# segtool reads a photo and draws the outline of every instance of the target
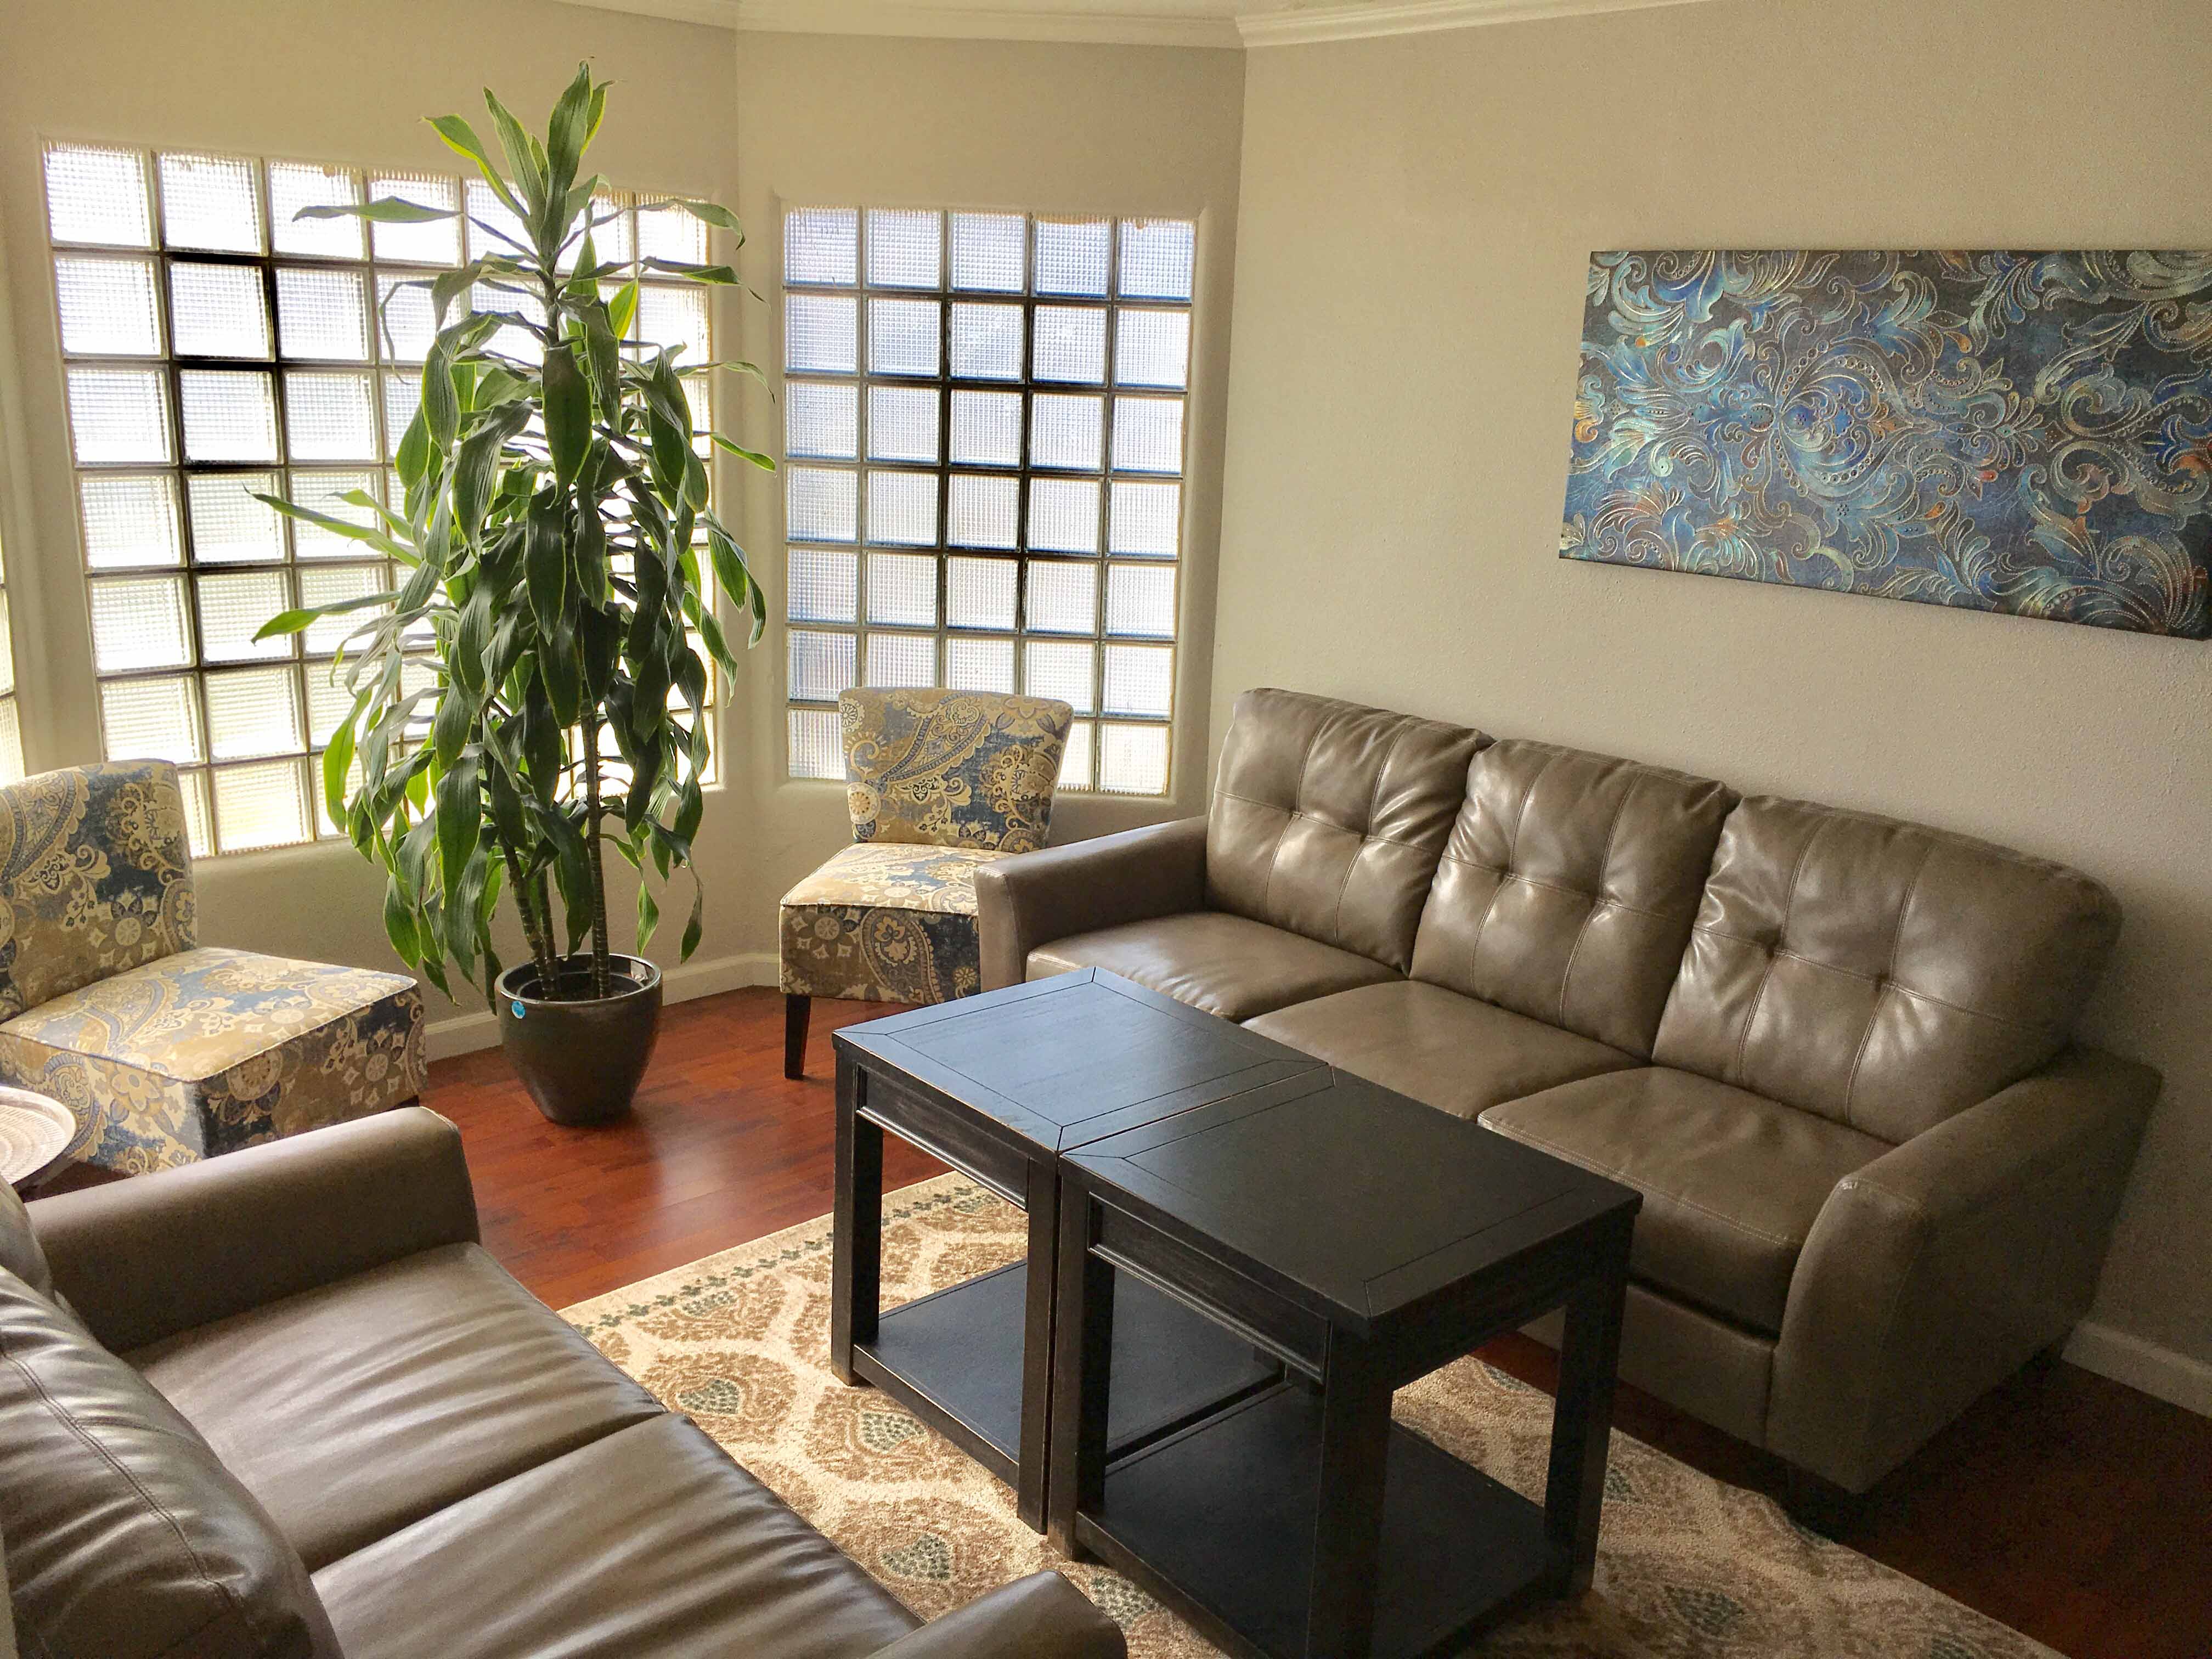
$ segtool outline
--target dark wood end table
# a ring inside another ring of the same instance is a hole
[[[1358,1079],[1328,1072],[1302,1074],[1070,1151],[1063,1162],[1048,1534],[1065,1553],[1089,1552],[1147,1587],[1219,1645],[1252,1659],[1357,1659],[1443,1655],[1531,1599],[1585,1588],[1594,1564],[1632,1224],[1638,1193]],[[1534,1504],[1390,1420],[1392,1392],[1493,1337],[1562,1305],[1567,1314],[1545,1504]],[[1135,1451],[1121,1451],[1104,1431],[1118,1403],[1121,1310],[1139,1285],[1170,1298],[1282,1361],[1286,1379]]]
[[[1061,1158],[1067,1150],[1287,1079],[1327,1073],[1320,1061],[1109,974],[1088,969],[842,1029],[836,1032],[836,1179],[830,1359],[842,1381],[878,1385],[1013,1487],[1021,1519],[1042,1531],[1045,1512]],[[900,1136],[1028,1212],[1029,1252],[1024,1261],[884,1312],[880,1310],[882,1146],[885,1132]],[[1279,1376],[1273,1359],[1171,1298],[1139,1285],[1124,1295],[1114,1358],[1123,1382],[1103,1431],[1117,1455],[1136,1449]]]

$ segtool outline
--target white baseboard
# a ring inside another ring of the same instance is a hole
[[[2064,1358],[2080,1366],[2197,1413],[2212,1417],[2212,1365],[2095,1321],[2078,1324],[2064,1348]]]
[[[672,1004],[741,988],[775,984],[780,962],[774,952],[742,952],[710,959],[701,959],[663,970],[664,1000]],[[429,1023],[425,1030],[426,1050],[432,1061],[497,1046],[499,1036],[496,1017],[489,1010],[480,1010]]]

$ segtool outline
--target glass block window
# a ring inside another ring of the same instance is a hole
[[[1066,699],[1078,710],[1060,785],[1062,789],[1163,795],[1170,782],[1195,229],[1191,221],[806,206],[786,213],[784,292],[788,769],[794,777],[842,778],[836,696],[855,684],[1023,691]]]
[[[256,642],[254,632],[277,611],[386,591],[393,572],[362,544],[269,509],[254,494],[279,495],[334,517],[365,521],[372,515],[342,498],[358,489],[397,508],[401,491],[389,463],[419,400],[421,367],[435,332],[425,281],[502,244],[493,231],[517,229],[480,180],[331,167],[314,163],[56,143],[44,152],[46,197],[105,752],[109,758],[165,757],[180,767],[192,848],[202,857],[306,842],[337,833],[323,810],[319,755],[352,700],[332,669],[356,611],[294,636]],[[611,193],[598,206],[616,217],[595,233],[602,260],[706,259],[705,228],[685,213],[637,211],[654,198]],[[684,342],[685,363],[708,358],[708,307],[689,286],[645,284],[629,348]],[[295,220],[298,209],[391,197],[468,210],[469,219],[374,227],[353,219]],[[501,349],[526,356],[532,337],[512,328]],[[704,380],[693,383],[699,427],[709,422]]]

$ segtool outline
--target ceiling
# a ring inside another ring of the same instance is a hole
[[[1683,3],[1698,0],[570,0],[575,3],[749,30],[1112,43],[1239,48],[1352,39]]]

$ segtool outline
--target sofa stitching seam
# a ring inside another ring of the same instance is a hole
[[[0,1334],[0,1359],[4,1359],[21,1377],[58,1423],[106,1464],[172,1533],[204,1585],[251,1632],[256,1624],[248,1609],[229,1586],[215,1577],[179,1520],[148,1491],[141,1480],[101,1441],[91,1435],[76,1418],[52,1396],[43,1378],[10,1349],[3,1334]],[[155,1430],[167,1436],[167,1430]]]
[[[2032,1034],[2046,1036],[2063,1029],[2058,1026],[1976,1009],[1894,979],[1890,982],[1898,994],[1951,1010],[1961,1015]],[[1870,982],[1878,976],[1821,961],[1798,952],[1763,946],[1755,939],[1721,929],[1699,925],[1692,932],[1710,937],[1768,950],[1771,957],[1796,961],[1820,970]]]
[[[1780,942],[1785,936],[1803,871],[1810,854],[1830,820],[1823,819],[1805,839],[1793,869],[1777,935],[1777,944],[1768,951],[1759,984],[1741,1030],[1729,1082],[1739,1082],[1744,1075],[1743,1068],[1750,1034],[1771,978],[1775,959],[1781,953]]]
[[[1895,983],[1893,977],[1905,922],[1934,853],[1934,843],[1930,842],[1900,904],[1876,996],[1845,1083],[1842,1105],[1844,1123],[1856,1127],[1851,1109],[1856,1086],[1876,1024],[1882,1000]]]
[[[1267,875],[1263,883],[1261,902],[1263,908],[1271,904],[1273,878],[1279,862],[1280,851],[1292,822],[1305,816],[1302,805],[1304,780],[1323,729],[1322,725],[1317,724],[1307,744],[1293,791],[1292,803],[1279,831],[1277,841],[1271,854]]]
[[[1598,894],[1592,896],[1592,903],[1577,933],[1562,971],[1559,1000],[1559,1024],[1566,1026],[1568,996],[1574,966],[1600,908],[1605,905],[1603,891],[1618,829],[1640,780],[1632,776],[1616,808],[1610,823],[1598,868]]]
[[[1269,811],[1282,812],[1290,817],[1314,822],[1347,836],[1355,836],[1364,842],[1376,842],[1425,854],[1431,850],[1417,842],[1393,836],[1356,832],[1316,814],[1285,807],[1279,802],[1268,801],[1218,787],[1212,791],[1214,798],[1235,800]]]
[[[1499,880],[1490,894],[1468,951],[1468,978],[1470,984],[1479,982],[1479,946],[1506,881],[1511,878],[1510,870],[1498,872]],[[1557,757],[1548,757],[1526,785],[1508,842],[1507,863],[1511,866],[1517,848],[1518,837],[1534,791]]]
[[[1501,884],[1517,883],[1588,901],[1596,908],[1614,910],[1660,921],[1678,919],[1682,913],[1632,904],[1616,898],[1589,893],[1574,887],[1455,856],[1447,852],[1440,856],[1440,862],[1447,862],[1495,877]],[[1737,935],[1723,934],[1720,936],[1735,939]]]
[[[1367,811],[1367,828],[1372,827],[1383,776],[1394,760],[1410,728],[1401,725],[1378,768],[1370,792]],[[1340,939],[1343,931],[1342,909],[1351,879],[1357,868],[1358,859],[1367,840],[1382,838],[1368,836],[1366,829],[1362,829],[1362,848],[1355,849],[1348,860],[1335,904],[1332,928],[1333,933]]]

